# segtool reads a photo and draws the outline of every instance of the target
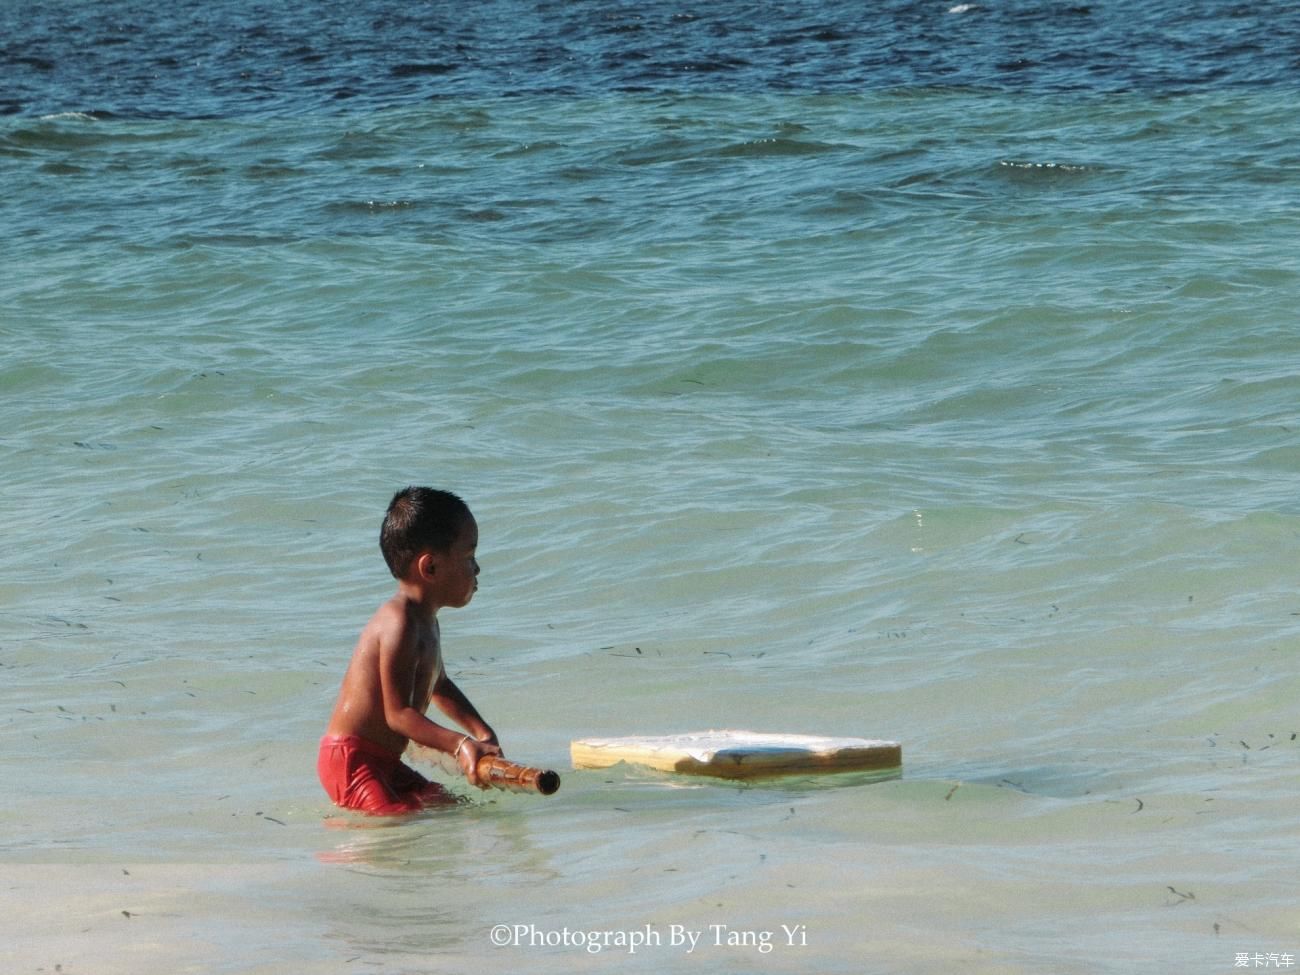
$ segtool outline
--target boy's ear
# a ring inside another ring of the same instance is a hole
[[[436,561],[431,552],[426,551],[422,553],[417,557],[416,564],[417,572],[421,575],[431,577],[435,574]]]

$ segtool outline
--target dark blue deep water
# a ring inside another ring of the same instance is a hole
[[[1292,85],[1300,60],[1300,7],[1280,2],[1243,3],[1236,0],[1094,0],[1090,2],[912,0],[749,2],[742,0],[631,2],[627,0],[498,0],[464,5],[445,2],[179,2],[167,3],[61,0],[32,4],[6,0],[0,7],[0,113],[34,115],[73,111],[135,117],[211,117],[330,110],[367,110],[444,97],[550,94],[732,92],[851,92],[890,88],[954,87],[1005,91],[1186,93],[1213,87]]]

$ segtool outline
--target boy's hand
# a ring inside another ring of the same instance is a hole
[[[472,737],[466,736],[464,740],[458,745],[455,754],[459,766],[470,784],[482,789],[487,788],[486,784],[479,779],[477,771],[478,762],[484,756],[501,754],[501,748],[496,744],[495,739],[488,741],[481,741]]]

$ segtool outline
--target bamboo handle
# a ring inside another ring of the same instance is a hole
[[[560,788],[560,777],[555,771],[535,768],[517,764],[496,756],[484,756],[478,762],[477,771],[480,781],[491,787],[508,791],[527,792],[535,792],[548,796],[553,794]]]

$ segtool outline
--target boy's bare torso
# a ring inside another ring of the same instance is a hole
[[[443,670],[438,620],[400,593],[379,608],[362,631],[342,683],[338,700],[326,731],[328,735],[359,736],[400,755],[409,741],[390,727],[385,712],[381,657],[385,651],[394,655],[392,672],[402,704],[423,713],[428,709],[434,685]]]

